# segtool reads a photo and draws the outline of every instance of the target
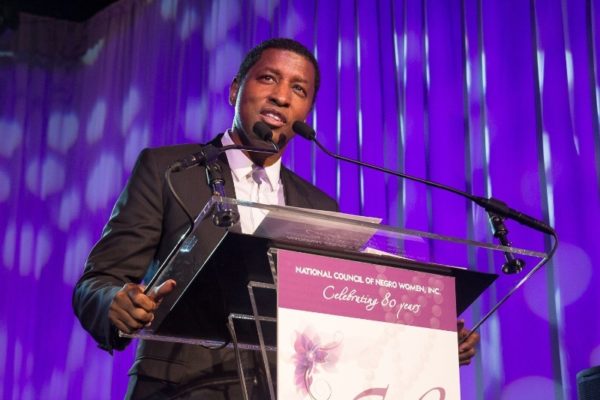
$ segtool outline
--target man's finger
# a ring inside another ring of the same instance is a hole
[[[175,280],[169,279],[157,287],[153,288],[148,294],[148,298],[149,297],[156,302],[160,301],[165,296],[174,290],[176,286]]]
[[[145,325],[131,316],[127,311],[117,306],[109,308],[109,318],[114,325],[124,332],[131,333],[141,328]]]
[[[150,297],[143,293],[143,289],[139,287],[139,291],[135,290],[129,291],[128,294],[131,301],[136,308],[140,308],[148,312],[153,312],[156,308],[156,302]]]

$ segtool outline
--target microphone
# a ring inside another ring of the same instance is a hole
[[[502,201],[492,198],[487,198],[476,196],[460,190],[438,183],[406,174],[394,171],[381,167],[355,160],[332,153],[323,146],[316,138],[316,134],[313,128],[301,121],[295,121],[292,128],[296,133],[308,140],[313,141],[325,152],[334,158],[346,161],[400,177],[415,181],[460,195],[474,202],[486,210],[506,218],[512,219],[522,224],[546,234],[555,235],[554,229],[544,222],[527,215],[509,207]]]
[[[253,127],[253,131],[258,137],[264,141],[272,142],[273,135],[272,131],[266,123],[261,121],[259,121],[255,123]]]
[[[402,173],[335,154],[326,149],[316,138],[316,133],[313,128],[301,121],[295,121],[292,126],[295,133],[310,141],[314,141],[320,149],[333,158],[348,162],[421,183],[453,193],[468,199],[486,210],[490,216],[494,230],[494,236],[498,238],[503,246],[511,246],[507,238],[508,230],[498,221],[498,217],[507,218],[514,220],[537,231],[551,235],[556,237],[556,233],[553,228],[544,222],[527,215],[509,207],[502,201],[492,198],[486,198],[473,195],[446,185]],[[503,267],[504,273],[516,273],[521,271],[524,265],[523,261],[519,259],[515,259],[511,253],[505,253],[507,264]]]
[[[271,130],[266,123],[260,121],[254,124],[253,129],[257,136],[263,140],[269,142],[273,145],[272,149],[251,146],[237,145],[236,144],[222,147],[217,147],[211,144],[208,144],[202,147],[200,151],[185,157],[175,162],[169,166],[168,170],[172,172],[178,172],[200,165],[206,165],[216,160],[220,154],[228,150],[241,150],[250,152],[274,154],[278,152],[279,148],[272,140],[273,135]]]
[[[253,128],[253,132],[261,139],[272,144],[277,153],[285,144],[287,140],[286,136],[283,134],[281,134],[278,143],[273,142],[273,135],[272,131],[268,125],[265,122],[259,121],[254,124]]]

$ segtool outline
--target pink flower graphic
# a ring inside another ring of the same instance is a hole
[[[295,354],[293,358],[295,365],[295,382],[297,390],[304,395],[309,395],[311,399],[317,400],[311,389],[313,382],[313,377],[322,369],[328,371],[334,369],[335,365],[338,360],[341,349],[341,336],[339,333],[340,338],[329,343],[321,345],[319,336],[308,329],[301,333],[296,332],[296,339],[294,344]],[[329,399],[331,395],[331,391],[327,382],[323,382],[328,387],[329,393],[325,399]]]

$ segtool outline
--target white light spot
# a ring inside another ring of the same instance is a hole
[[[3,170],[5,169],[0,169],[0,202],[4,202],[5,201],[9,198],[11,190],[11,182],[10,177],[6,171]]]
[[[86,133],[86,139],[88,144],[93,144],[99,140],[102,136],[104,131],[106,119],[107,112],[107,108],[106,101],[102,100],[98,100],[92,112],[87,124]]]
[[[575,149],[578,156],[580,156],[580,145],[578,136],[575,133],[573,136],[573,140]]]
[[[600,365],[600,343],[599,345],[595,347],[592,351],[590,355],[590,358],[589,365],[592,366]]]
[[[148,147],[150,139],[150,134],[148,126],[145,126],[143,129],[138,127],[134,127],[131,131],[129,135],[127,136],[124,151],[124,168],[129,171],[133,169],[136,160],[141,150]]]
[[[341,39],[341,49],[338,49],[341,55],[341,65],[347,68],[353,66],[356,55],[355,52],[355,44],[351,40],[347,39]]]
[[[571,51],[567,49],[565,52],[565,57],[566,69],[568,86],[569,90],[573,90],[574,74],[573,57]]]
[[[178,0],[162,0],[161,3],[160,10],[162,18],[166,20],[171,20],[175,18],[177,14]]]
[[[203,25],[203,40],[205,49],[211,50],[217,46],[220,46],[226,39],[230,29],[237,26],[240,20],[240,12],[241,8],[236,0],[223,0],[212,2],[211,12],[207,15]]]
[[[592,264],[589,255],[581,248],[567,242],[563,242],[559,247],[553,261],[553,266],[557,282],[557,286],[560,287],[560,304],[564,307],[568,306],[576,302],[589,288],[592,272]],[[523,286],[525,300],[530,310],[544,320],[548,320],[548,304],[546,296],[540,295],[547,291],[547,282],[545,273],[538,273],[533,276],[527,284]]]
[[[93,167],[87,180],[86,194],[85,197],[86,205],[90,210],[95,211],[108,207],[115,199],[121,188],[122,165],[113,154],[103,153]]]
[[[102,399],[106,399],[110,398],[111,384],[98,385],[98,382],[111,382],[113,370],[113,361],[112,357],[109,357],[101,352],[96,351],[90,354],[89,354],[85,370],[85,375],[83,381],[82,394],[81,398],[86,399],[91,399],[95,398]]]
[[[355,43],[356,47],[356,64],[358,72],[360,75],[361,65],[361,47],[360,36],[357,36],[356,39]]]
[[[19,255],[19,272],[22,277],[30,275],[31,271],[33,270],[34,260],[33,260],[35,245],[35,238],[33,226],[29,223],[25,223],[22,227],[20,232]]]
[[[181,40],[186,40],[193,32],[197,27],[199,23],[198,18],[197,12],[192,9],[187,9],[184,13],[179,30],[179,36]]]
[[[501,400],[519,400],[530,399],[533,393],[537,399],[551,399],[555,397],[556,390],[560,389],[560,385],[545,377],[539,376],[529,376],[514,381],[505,386],[501,396]]]
[[[89,233],[86,231],[77,231],[74,235],[70,235],[67,245],[64,258],[63,277],[63,282],[67,285],[74,285],[83,272],[85,263],[90,249],[92,246],[92,240]]]
[[[8,364],[7,359],[8,352],[7,329],[6,325],[2,324],[0,327],[0,376],[5,376],[6,365]]]
[[[60,204],[59,208],[58,217],[58,225],[60,229],[67,232],[71,224],[80,214],[81,204],[80,195],[79,191],[75,189],[71,189],[63,193]]]
[[[545,60],[545,55],[543,51],[538,49],[537,54],[537,64],[539,83],[539,88],[540,92],[543,91],[544,83]]]
[[[597,114],[596,118],[600,117],[600,87],[598,86],[596,86],[596,100]]]
[[[51,376],[50,381],[45,384],[42,388],[40,398],[47,398],[45,399],[53,398],[57,399],[59,398],[63,399],[68,397],[68,390],[69,386],[64,383],[69,381],[69,378],[65,372],[58,369],[54,369]],[[97,394],[101,389],[99,388],[107,386],[109,387],[112,385],[97,385]],[[110,382],[110,380],[105,381],[97,381],[100,382]],[[101,398],[99,395],[95,398]],[[93,396],[87,398],[93,398]]]
[[[22,348],[21,341],[17,338],[14,345],[13,362],[13,380],[17,382],[20,381],[17,379],[21,376],[20,372],[21,370],[23,357],[22,352]]]
[[[95,45],[87,49],[86,53],[82,57],[82,62],[86,65],[90,66],[94,64],[97,60],[104,47],[105,43],[105,39],[101,37],[101,39],[97,41]]]
[[[254,12],[257,17],[261,17],[271,22],[275,8],[279,5],[279,0],[254,0]]]
[[[211,113],[211,126],[209,132],[218,132],[223,129],[223,126],[227,126],[231,121],[233,117],[233,112],[231,107],[227,107],[223,105],[219,105],[215,107],[215,111]]]
[[[204,129],[207,117],[208,106],[206,98],[204,96],[200,99],[190,99],[188,102],[185,113],[185,137],[197,141],[201,141],[203,138]]]
[[[51,253],[52,247],[52,241],[48,232],[44,228],[38,232],[35,244],[35,264],[34,275],[35,279],[39,280],[41,276],[41,272],[46,265],[49,259]]]
[[[32,193],[37,194],[40,198],[44,199],[49,195],[53,194],[59,191],[63,188],[65,180],[65,166],[60,162],[53,155],[49,155],[41,165],[39,160],[32,160],[30,164],[27,166],[26,175],[26,183],[27,187]]]
[[[306,26],[304,20],[298,13],[294,8],[290,8],[286,15],[282,30],[282,32],[284,37],[295,37],[301,32],[305,30]]]
[[[87,336],[86,333],[78,323],[75,321],[71,329],[71,333],[68,345],[68,353],[66,359],[66,372],[74,372],[83,367],[85,359],[86,353]]]
[[[131,87],[123,105],[121,125],[121,131],[122,135],[126,135],[128,130],[138,113],[140,109],[141,104],[140,95],[137,89]]]
[[[47,140],[49,147],[60,152],[65,153],[72,147],[76,140],[78,135],[79,123],[78,118],[73,112],[63,114],[59,112],[54,112],[50,117],[48,125]]]
[[[219,94],[223,93],[223,89],[229,87],[232,77],[236,75],[237,71],[237,66],[242,58],[242,50],[238,44],[229,42],[227,42],[213,50],[214,55],[210,61],[209,78],[209,86],[210,90]]]
[[[1,155],[7,158],[11,156],[17,147],[19,147],[21,143],[23,134],[21,125],[14,121],[9,121],[5,119],[0,119],[0,130],[1,134],[0,155]]]
[[[3,264],[7,270],[12,270],[14,265],[15,260],[16,246],[16,226],[14,221],[11,221],[6,227],[6,231],[3,242]]]

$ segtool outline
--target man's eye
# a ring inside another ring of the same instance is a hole
[[[260,77],[260,79],[267,82],[271,82],[274,81],[274,77],[270,75],[264,75]]]
[[[303,86],[297,85],[295,87],[294,85],[294,90],[299,93],[303,95],[304,96],[308,95],[307,94],[307,93]]]

